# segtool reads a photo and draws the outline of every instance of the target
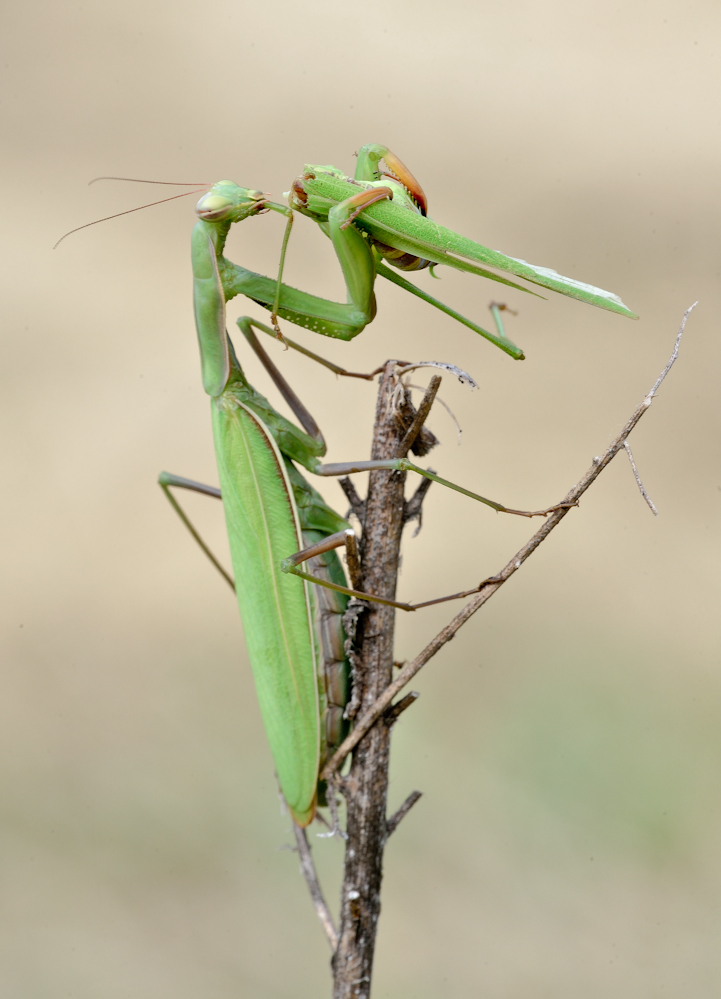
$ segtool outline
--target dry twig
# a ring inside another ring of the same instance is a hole
[[[626,440],[644,414],[649,408],[658,390],[677,358],[679,345],[689,314],[698,303],[694,303],[684,314],[670,358],[653,387],[633,413],[621,432],[600,457],[595,457],[590,468],[578,483],[572,488],[556,510],[548,518],[542,526],[496,576],[484,582],[476,596],[443,628],[414,660],[403,668],[396,678],[356,722],[353,730],[327,762],[321,775],[324,779],[333,774],[387,708],[395,697],[425,665],[523,564],[556,527],[617,454],[626,447]]]
[[[387,821],[386,825],[388,838],[393,833],[403,819],[422,796],[421,792],[414,790],[408,797],[399,808]]]
[[[325,900],[319,883],[305,829],[293,823],[293,827],[300,861],[301,870],[305,879],[317,914],[326,935],[332,951],[335,952],[338,940],[338,935],[329,909]]]

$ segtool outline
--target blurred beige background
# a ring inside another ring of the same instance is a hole
[[[31,2],[6,7],[3,18],[3,594],[0,996],[39,999],[172,999],[328,995],[327,948],[311,909],[278,805],[235,608],[223,585],[185,536],[154,482],[160,468],[217,482],[190,310],[189,240],[194,197],[79,232],[52,253],[53,241],[73,226],[162,197],[164,188],[85,183],[100,173],[208,183],[225,176],[280,196],[307,161],[354,169],[353,151],[368,140],[390,144],[422,180],[434,218],[486,244],[617,292],[642,318],[636,323],[552,295],[547,302],[510,292],[509,332],[529,358],[521,365],[389,284],[378,287],[379,318],[349,346],[289,330],[313,348],[361,370],[391,357],[453,361],[474,373],[481,390],[472,394],[446,378],[441,391],[465,427],[462,448],[442,409],[430,421],[443,443],[430,462],[440,473],[514,506],[539,506],[558,500],[614,435],[665,364],[684,309],[697,299],[679,362],[631,441],[640,472],[661,514],[654,519],[639,496],[626,459],[618,459],[543,549],[418,679],[421,701],[399,723],[394,744],[392,807],[416,787],[425,795],[389,845],[374,997],[425,999],[718,996],[721,965],[719,941],[721,778],[719,642],[719,198],[721,10],[715,2],[415,2],[115,2],[63,5]],[[411,599],[468,586],[501,567],[531,531],[527,522],[503,519],[433,487],[419,538],[405,540],[402,594]],[[342,384],[304,359],[277,354],[328,435],[330,460],[366,457],[375,391],[365,384]],[[308,290],[342,297],[342,280],[326,241],[301,221],[291,243],[288,280]],[[229,256],[267,274],[275,267],[283,221],[264,216],[235,232]],[[483,324],[498,286],[443,270],[431,290]],[[410,657],[449,615],[443,607],[399,626],[398,658]],[[341,846],[318,840],[315,852],[334,905]],[[217,547],[224,546],[220,508],[199,501],[192,506]],[[275,398],[255,364],[247,362],[250,379]],[[321,489],[342,510],[345,500],[332,481]],[[233,301],[231,319],[249,308]]]

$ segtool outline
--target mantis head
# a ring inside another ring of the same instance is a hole
[[[200,198],[196,206],[196,213],[201,220],[208,222],[238,222],[266,208],[266,194],[257,190],[240,188],[234,182],[225,180],[214,184],[212,188]]]

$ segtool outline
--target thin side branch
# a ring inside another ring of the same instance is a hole
[[[414,790],[400,807],[387,821],[386,825],[388,838],[394,832],[402,820],[422,796],[422,792]]]
[[[598,477],[620,450],[625,449],[625,441],[650,406],[656,393],[675,362],[688,316],[697,303],[693,304],[684,314],[670,359],[651,390],[634,412],[620,433],[601,456],[593,459],[593,464],[579,482],[575,485],[542,526],[496,576],[484,582],[476,596],[441,630],[415,659],[404,667],[395,679],[357,721],[352,731],[325,765],[321,777],[327,779],[342,763],[346,756],[361,740],[398,694],[423,667],[524,563],[550,534]]]
[[[404,524],[414,519],[418,519],[418,526],[413,536],[415,537],[420,531],[422,524],[422,505],[426,495],[432,484],[432,480],[424,477],[422,477],[419,485],[409,500],[405,502],[404,507],[403,518]]]
[[[394,724],[402,713],[415,703],[421,694],[416,691],[412,691],[396,703],[392,705],[386,712],[386,721],[389,726]]]
[[[411,424],[397,448],[397,457],[404,457],[412,447],[422,428],[429,414],[442,380],[440,376],[434,375],[431,380]]]
[[[325,900],[319,883],[305,829],[293,822],[293,826],[300,862],[301,870],[305,879],[318,917],[333,952],[337,949],[338,935],[329,909]]]
[[[647,493],[644,487],[634,460],[631,449],[627,441],[623,444],[629,459],[635,479],[642,496],[653,513],[656,517],[658,515],[658,511],[654,504]]]
[[[348,477],[342,477],[338,481],[350,504],[352,511],[358,519],[362,526],[364,525],[366,508],[365,502],[360,497],[352,480]]]

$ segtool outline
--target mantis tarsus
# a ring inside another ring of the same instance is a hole
[[[213,303],[219,309],[234,296],[242,293],[270,311],[274,322],[277,316],[326,336],[351,340],[376,316],[374,285],[377,274],[453,317],[516,359],[523,359],[523,351],[507,338],[499,325],[496,334],[484,329],[401,276],[396,270],[412,271],[443,264],[534,294],[531,290],[489,268],[519,277],[532,284],[632,318],[637,318],[616,295],[488,248],[432,221],[426,216],[427,202],[421,186],[402,162],[385,146],[369,144],[360,149],[353,179],[334,167],[307,165],[288,193],[290,207],[272,202],[260,191],[241,188],[230,181],[220,181],[201,198],[195,210],[200,219],[193,239],[204,242],[210,237],[223,290],[223,302]],[[283,267],[294,210],[311,218],[332,241],[347,286],[348,303],[337,303],[295,289],[282,282]],[[284,214],[288,220],[277,280],[268,278],[228,261],[223,254],[226,238],[231,224],[268,210]]]

